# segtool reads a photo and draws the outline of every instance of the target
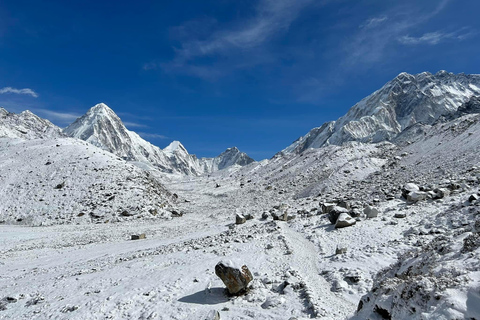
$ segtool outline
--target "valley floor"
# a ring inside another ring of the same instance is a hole
[[[294,212],[300,209],[310,211],[319,206],[318,199],[310,198],[294,200],[286,194],[265,191],[263,187],[247,183],[243,188],[233,179],[216,180],[212,178],[187,178],[169,181],[168,187],[179,195],[180,209],[186,213],[181,217],[155,222],[132,222],[85,225],[62,225],[43,227],[0,225],[0,319],[206,319],[213,310],[219,311],[222,319],[300,319],[317,317],[327,319],[343,319],[354,315],[361,297],[371,289],[375,274],[397,260],[397,255],[415,247],[420,236],[405,236],[403,232],[421,225],[462,198],[458,196],[438,202],[424,202],[411,206],[398,199],[377,204],[382,214],[377,218],[359,221],[355,226],[336,230],[322,214],[300,215],[288,222],[261,219],[261,214],[277,205],[284,204]],[[223,258],[247,265],[254,275],[251,290],[244,296],[226,297],[222,281],[214,274],[214,267]],[[251,213],[256,217],[241,225],[233,225],[236,213]],[[145,232],[146,239],[132,241],[129,236]],[[347,247],[347,253],[335,255],[336,247]],[[407,217],[402,219],[393,218],[396,212],[407,212]],[[434,238],[426,232],[424,238]]]

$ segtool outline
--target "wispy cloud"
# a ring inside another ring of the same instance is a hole
[[[35,98],[39,97],[38,96],[38,94],[33,90],[29,88],[18,89],[11,87],[5,87],[1,89],[0,90],[0,94],[4,94],[8,93],[25,95],[29,95]]]
[[[388,17],[386,16],[382,16],[380,17],[370,18],[360,25],[359,28],[372,28],[377,26],[388,20]]]
[[[167,72],[179,72],[202,78],[213,78],[221,76],[224,70],[217,70],[204,64],[194,62],[198,58],[225,56],[231,57],[239,53],[244,54],[256,50],[260,50],[263,46],[280,33],[286,31],[294,20],[296,20],[302,10],[315,1],[313,0],[261,0],[256,8],[253,16],[230,27],[217,26],[217,30],[212,32],[204,40],[197,37],[184,39],[179,48],[175,48],[175,58],[168,63],[160,64],[153,62],[148,63],[143,66],[144,71],[156,68],[160,66]],[[239,64],[228,63],[228,67],[243,67],[248,66],[258,61],[252,57],[252,59],[245,59]],[[244,62],[249,60],[249,64]],[[260,58],[260,61],[265,61]]]
[[[137,132],[137,134],[146,139],[170,139],[166,136],[154,133],[141,132]]]
[[[415,7],[396,7],[383,14],[378,17],[368,19],[362,24],[358,30],[345,44],[343,48],[345,55],[345,66],[350,67],[353,65],[367,67],[382,60],[388,49],[400,39],[404,43],[409,41],[413,42],[416,39],[405,35],[407,32],[432,19],[445,9],[450,0],[442,0],[433,10],[424,7],[423,10]],[[440,36],[433,33],[428,35],[426,40],[431,41],[435,41]]]
[[[125,121],[123,122],[125,126],[130,127],[142,128],[142,127],[144,128],[149,127],[147,125],[139,123],[133,122]]]
[[[400,43],[407,45],[418,45],[422,44],[435,45],[441,42],[449,40],[454,40],[461,41],[466,39],[474,35],[474,32],[454,32],[446,33],[438,31],[434,32],[426,33],[421,36],[417,37],[413,37],[409,35],[402,36],[398,39]]]
[[[78,114],[73,113],[69,112],[62,112],[54,111],[46,109],[35,108],[33,111],[43,117],[47,118],[53,122],[57,121],[63,123],[70,122],[72,122],[81,116]]]

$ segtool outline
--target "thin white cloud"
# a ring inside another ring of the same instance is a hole
[[[137,134],[144,138],[149,139],[170,139],[166,136],[154,133],[141,132],[137,132]]]
[[[426,33],[419,37],[414,37],[407,35],[403,36],[399,38],[399,42],[406,45],[419,45],[423,44],[434,45],[447,40],[456,40],[461,41],[466,39],[474,35],[473,31],[465,33],[456,32],[446,33],[437,31],[435,32]]]
[[[1,89],[0,90],[0,94],[4,94],[9,93],[25,95],[29,95],[35,98],[39,97],[38,96],[38,94],[33,90],[28,88],[18,89],[11,87],[5,87]]]
[[[154,62],[147,63],[142,66],[144,70],[154,69],[160,66],[166,71],[181,72],[201,78],[215,78],[221,76],[223,70],[213,70],[212,66],[191,63],[193,60],[200,57],[206,57],[219,55],[231,57],[240,52],[243,53],[254,50],[261,50],[263,46],[281,32],[287,31],[292,22],[296,20],[302,10],[316,1],[312,0],[260,0],[255,10],[253,17],[238,23],[234,26],[229,28],[219,28],[223,26],[215,26],[218,30],[209,33],[203,40],[197,35],[193,38],[188,38],[184,40],[179,48],[175,48],[176,57],[170,62],[159,65]],[[244,58],[242,64],[236,64],[228,63],[226,69],[234,67],[247,67],[258,61],[266,61],[259,58],[257,54],[255,58],[249,59],[249,63],[245,64]],[[176,28],[183,30],[182,26]]]
[[[365,21],[358,30],[345,44],[343,49],[345,53],[345,66],[349,68],[356,66],[368,67],[370,65],[381,62],[389,48],[400,39],[409,31],[430,20],[446,8],[450,0],[443,0],[431,11],[426,11],[427,8],[419,9],[419,8],[403,6],[393,8],[376,18],[371,18]],[[430,41],[437,41],[434,34],[428,36]],[[402,41],[407,41],[415,39],[406,38]]]
[[[125,126],[130,127],[135,127],[139,128],[144,127],[144,128],[149,126],[140,123],[132,122],[125,121],[123,122]]]
[[[382,17],[371,18],[369,19],[359,26],[361,28],[372,28],[377,26],[388,20],[388,17],[386,16],[380,16]]]
[[[80,117],[80,115],[78,114],[67,112],[61,112],[53,111],[46,109],[41,109],[35,108],[33,111],[40,114],[42,116],[47,118],[52,121],[66,122],[73,121]]]

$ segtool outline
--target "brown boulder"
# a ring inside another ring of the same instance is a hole
[[[249,282],[253,280],[253,276],[246,265],[239,267],[235,266],[231,261],[220,261],[215,267],[215,273],[223,282],[227,288],[230,294],[238,294],[245,290],[248,286]]]

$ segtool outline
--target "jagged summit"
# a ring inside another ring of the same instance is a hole
[[[349,110],[347,114],[335,121],[328,122],[321,126],[313,129],[306,135],[300,138],[291,145],[282,151],[283,153],[296,152],[301,152],[308,148],[318,148],[329,144],[340,145],[348,141],[376,142],[393,140],[400,132],[413,125],[419,123],[428,125],[433,123],[442,116],[455,113],[459,107],[468,101],[471,97],[480,95],[480,75],[455,74],[444,71],[440,71],[435,74],[425,72],[414,75],[403,72],[374,93],[360,101]]]
[[[165,152],[172,153],[178,150],[180,150],[186,152],[187,152],[186,148],[182,145],[180,141],[175,141],[177,140],[173,141],[172,141],[169,145],[162,150]]]
[[[44,139],[49,138],[64,137],[61,129],[45,119],[39,117],[28,110],[24,111],[19,114],[12,113],[3,108],[0,108],[0,137],[18,138],[25,139]]]
[[[244,165],[252,162],[253,160],[243,153],[234,148],[225,155],[222,153],[219,157],[198,159],[195,155],[189,154],[186,148],[178,141],[174,141],[163,150],[146,141],[133,131],[129,131],[113,110],[103,103],[99,103],[88,110],[86,114],[79,118],[64,130],[67,135],[84,140],[127,160],[141,162],[149,164],[159,169],[164,172],[185,174],[192,175],[199,175],[219,170],[236,164],[240,165]]]

